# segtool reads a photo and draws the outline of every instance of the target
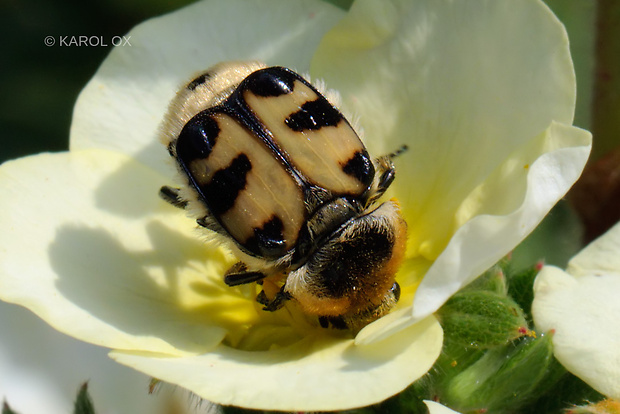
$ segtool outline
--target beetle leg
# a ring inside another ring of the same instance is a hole
[[[263,310],[272,312],[277,310],[283,307],[286,301],[292,299],[292,295],[285,291],[285,284],[270,302],[265,295],[260,295],[257,298],[261,304],[265,305]],[[259,300],[263,300],[262,302]]]
[[[261,290],[259,294],[257,295],[256,300],[258,303],[265,306],[269,304],[270,302],[264,290]]]
[[[322,328],[327,328],[331,325],[333,328],[343,330],[349,328],[342,316],[321,316],[317,319],[319,319],[319,323]]]
[[[162,186],[159,192],[159,196],[165,201],[178,208],[184,209],[187,205],[187,201],[181,198],[179,194],[180,189],[167,186]]]
[[[259,272],[241,272],[239,273],[235,273],[227,274],[224,279],[225,283],[229,286],[235,286],[259,281],[266,277],[265,273]]]
[[[263,273],[258,271],[248,271],[246,264],[242,262],[237,262],[225,273],[224,278],[225,283],[229,286],[235,286],[260,281],[267,276]]]

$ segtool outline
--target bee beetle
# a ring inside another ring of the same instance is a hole
[[[185,85],[172,101],[161,129],[161,139],[176,162],[183,185],[179,188],[163,186],[159,194],[169,203],[187,210],[200,226],[218,234],[236,254],[239,260],[223,277],[228,286],[257,282],[264,285],[257,298],[267,311],[277,311],[288,301],[294,301],[307,314],[317,318],[322,327],[358,329],[387,313],[399,300],[400,290],[394,276],[403,259],[406,240],[406,225],[396,201],[387,201],[377,206],[377,201],[396,177],[393,159],[397,152],[373,160],[351,125],[334,105],[302,76],[284,67],[269,67],[257,62],[226,62],[214,66]],[[277,293],[266,294],[267,280],[275,281]]]

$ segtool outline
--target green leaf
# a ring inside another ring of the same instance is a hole
[[[18,413],[12,410],[6,401],[3,403],[2,414],[18,414]]]
[[[349,10],[354,0],[323,0],[326,2],[331,4],[344,10]]]
[[[92,401],[88,393],[88,383],[84,383],[80,388],[78,392],[74,407],[74,414],[95,414],[94,406]]]
[[[521,408],[520,413],[526,414],[538,412],[543,413],[557,413],[564,412],[564,410],[573,406],[597,402],[603,400],[605,397],[593,389],[587,384],[570,373],[564,370],[564,374],[557,383],[556,383],[545,392],[540,394],[539,398],[530,404]]]
[[[222,414],[246,414],[259,413],[263,413],[263,411],[247,409],[239,407],[233,406],[220,406],[220,410]]]

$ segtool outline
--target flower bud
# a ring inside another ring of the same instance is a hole
[[[440,320],[446,334],[452,342],[466,346],[486,349],[502,345],[529,332],[523,312],[517,304],[509,297],[490,291],[473,291],[469,290],[455,294],[438,312]]]

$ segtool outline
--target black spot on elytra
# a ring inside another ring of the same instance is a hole
[[[192,91],[202,84],[204,84],[207,80],[211,78],[211,73],[207,72],[199,76],[193,80],[187,85],[187,89]]]
[[[354,177],[366,186],[370,185],[374,177],[374,167],[366,150],[362,151],[359,151],[343,165],[342,170],[347,174]]]
[[[299,132],[306,130],[318,130],[321,128],[329,126],[335,126],[344,119],[339,111],[332,106],[327,100],[320,98],[316,100],[307,102],[302,105],[299,111],[293,113],[285,120],[285,124],[294,131]]]
[[[254,236],[248,239],[244,244],[247,249],[254,253],[264,257],[281,257],[286,251],[286,242],[284,239],[283,231],[284,227],[282,221],[279,217],[274,215],[261,227],[254,228]]]
[[[280,67],[271,67],[256,71],[248,76],[240,87],[240,89],[246,89],[258,96],[266,97],[273,96],[277,96],[292,93],[295,80],[299,79],[298,75],[288,69]]]
[[[220,129],[217,123],[211,116],[200,113],[190,120],[183,128],[176,142],[176,149],[177,159],[183,164],[187,166],[192,161],[196,159],[206,159],[210,154],[220,132]]]
[[[211,212],[216,215],[220,215],[231,209],[239,193],[245,188],[247,179],[247,174],[253,168],[247,154],[240,154],[226,167],[217,171],[208,184],[200,186],[199,189],[205,197],[208,206]]]

